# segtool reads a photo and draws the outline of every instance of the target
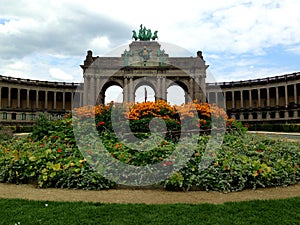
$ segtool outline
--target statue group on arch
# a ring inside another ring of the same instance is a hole
[[[137,36],[137,32],[135,30],[131,31],[133,32],[132,38],[136,41],[139,39],[141,41],[148,41],[157,39],[158,37],[157,35],[158,31],[155,31],[152,35],[152,33],[151,29],[147,29],[146,27],[141,24],[140,27],[138,35]]]

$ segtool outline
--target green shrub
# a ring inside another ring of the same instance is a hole
[[[277,140],[273,140],[253,135],[225,134],[224,141],[222,147],[219,151],[212,152],[211,154],[214,159],[207,169],[203,170],[199,170],[201,159],[204,149],[199,146],[199,150],[189,162],[186,167],[179,172],[185,179],[173,187],[174,191],[178,189],[187,190],[192,187],[196,187],[202,190],[212,190],[229,192],[230,191],[237,191],[249,188],[280,186],[294,184],[300,182],[300,148],[299,144]],[[173,177],[163,182],[168,189],[172,189],[170,184],[175,183],[169,181],[175,178]],[[204,137],[200,137],[201,141]]]
[[[12,129],[11,129],[8,127],[0,127],[0,141],[4,141],[9,140],[13,138],[13,133]]]
[[[262,131],[279,132],[300,132],[300,124],[252,124],[249,126],[249,130],[256,131]]]
[[[33,131],[33,126],[22,126],[19,128],[20,132],[21,133],[29,133]]]
[[[53,129],[46,132],[43,137],[35,134],[26,138],[17,139],[12,142],[8,142],[0,144],[0,182],[19,183],[35,182],[39,187],[59,187],[70,188],[93,189],[106,189],[114,185],[94,171],[86,162],[81,153],[78,149],[74,138],[71,119],[64,119],[59,121],[46,121]],[[35,130],[44,130],[44,122],[42,127]]]
[[[225,134],[223,144],[220,148],[212,149],[207,152],[206,147],[210,137],[205,135],[193,137],[197,139],[198,144],[195,152],[184,168],[170,175],[170,178],[161,183],[167,190],[188,190],[192,188],[197,188],[203,190],[213,190],[226,192],[231,191],[237,191],[250,188],[277,186],[294,184],[300,181],[300,158],[299,143],[287,142],[246,134],[244,128],[236,124],[236,129]],[[114,183],[109,181],[93,170],[87,162],[90,158],[97,157],[96,153],[91,148],[89,158],[85,159],[77,147],[73,132],[72,118],[68,118],[56,121],[46,121],[50,128],[44,136],[36,135],[0,143],[0,182],[23,183],[34,182],[40,187],[53,187],[95,189],[104,189],[114,187]],[[106,131],[101,133],[102,142],[110,154],[118,160],[133,166],[140,166],[161,162],[173,152],[176,145],[172,140],[166,140],[154,141],[149,143],[151,151],[135,151],[139,143],[133,144],[121,143],[113,133]],[[205,157],[209,157],[213,160],[206,169],[200,170],[201,162],[205,152]],[[35,130],[45,130],[44,123],[42,127]]]
[[[43,114],[39,117],[31,135],[25,138],[13,139],[8,138],[0,142],[0,182],[21,183],[35,182],[39,187],[54,187],[92,189],[99,190],[113,187],[115,183],[108,180],[92,168],[88,162],[99,162],[99,154],[92,146],[95,141],[101,139],[107,155],[130,166],[142,166],[159,163],[171,169],[175,166],[172,160],[165,161],[174,151],[178,145],[177,137],[171,136],[162,137],[149,133],[149,126],[152,116],[130,121],[130,132],[134,132],[135,136],[140,138],[140,142],[132,143],[128,140],[120,141],[118,137],[114,132],[109,114],[111,107],[105,107],[106,111],[95,118],[87,116],[85,120],[80,121],[70,116],[60,120],[48,120]],[[204,190],[212,190],[225,192],[232,191],[237,191],[250,188],[278,186],[294,184],[300,181],[300,144],[251,135],[246,133],[247,129],[240,122],[231,121],[226,125],[228,129],[225,134],[222,146],[206,148],[211,136],[195,134],[192,138],[194,142],[183,140],[183,145],[190,149],[193,143],[193,154],[183,168],[173,173],[165,180],[160,183],[168,190],[189,190],[193,188]],[[168,131],[180,131],[181,127],[180,121],[169,119],[164,119]],[[78,138],[86,141],[86,149],[79,151],[73,131],[74,125],[77,125]],[[123,115],[122,110],[117,109],[114,113],[115,118],[122,119]],[[88,122],[93,125],[96,134],[90,134],[91,127],[87,126]],[[209,125],[209,121],[205,120],[205,124],[199,124],[200,128],[206,129],[202,125]],[[113,166],[107,165],[106,171],[114,170]],[[153,138],[149,143],[145,141],[151,134]],[[151,149],[146,151],[140,151],[141,145],[143,149]],[[203,164],[203,160],[208,160],[209,164]],[[121,122],[116,125],[122,127]],[[203,169],[203,165],[208,166]]]
[[[31,137],[35,141],[43,139],[45,136],[49,135],[49,132],[55,130],[54,123],[54,122],[46,118],[47,117],[43,114],[39,114],[37,118],[36,123],[32,130]]]

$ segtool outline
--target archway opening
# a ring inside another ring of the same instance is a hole
[[[180,86],[177,84],[175,84],[171,86],[167,89],[167,101],[172,105],[180,105],[186,103],[186,93],[184,89]]]
[[[135,102],[140,102],[153,101],[154,103],[155,99],[155,92],[153,88],[147,85],[142,85],[138,87],[135,92]]]
[[[123,90],[120,86],[116,85],[112,85],[106,89],[104,95],[105,95],[104,100],[104,104],[107,104],[113,101],[113,102],[118,103],[122,103],[123,101]]]

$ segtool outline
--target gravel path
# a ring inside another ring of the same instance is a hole
[[[12,198],[36,200],[49,201],[78,201],[91,202],[114,203],[133,203],[156,204],[190,203],[194,204],[201,203],[207,203],[220,204],[226,202],[262,199],[274,199],[294,197],[300,196],[300,184],[298,184],[286,187],[265,188],[254,190],[246,190],[239,192],[226,193],[198,191],[182,192],[171,192],[163,190],[136,190],[122,189],[118,190],[88,191],[82,190],[60,189],[51,188],[45,189],[38,189],[31,185],[22,185],[6,184],[0,183],[0,198]]]

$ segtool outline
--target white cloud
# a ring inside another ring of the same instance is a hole
[[[30,67],[27,63],[19,61],[15,62],[12,62],[6,65],[5,70],[6,71],[2,74],[6,76],[17,77],[29,78],[27,74],[27,73],[30,69]]]
[[[86,47],[89,49],[93,49],[93,51],[103,53],[105,53],[110,50],[110,43],[109,39],[105,36],[101,36],[103,37],[97,37],[93,39],[92,40]]]
[[[138,30],[140,23],[153,30],[158,30],[159,41],[173,43],[187,49],[194,57],[197,50],[202,50],[204,56],[211,65],[210,69],[221,77],[227,78],[226,73],[232,74],[238,71],[246,78],[256,76],[252,73],[269,72],[266,68],[255,72],[254,68],[263,68],[263,62],[258,67],[254,62],[256,58],[269,57],[269,50],[279,46],[293,57],[298,57],[300,53],[300,15],[298,11],[300,7],[300,0],[272,0],[256,1],[252,0],[200,1],[195,0],[179,1],[164,1],[154,0],[147,2],[142,2],[138,0],[118,1],[90,0],[88,4],[80,0],[42,1],[25,0],[14,2],[7,0],[2,0],[0,11],[0,42],[1,46],[0,59],[0,74],[15,76],[30,77],[48,79],[62,79],[47,72],[54,68],[61,68],[71,79],[71,75],[77,81],[82,75],[79,66],[85,58],[86,50],[91,49],[96,55],[105,55],[121,45],[129,42],[132,34],[132,30]],[[13,62],[22,61],[23,66],[19,68]],[[278,63],[278,71],[291,70],[287,67],[281,68]],[[232,79],[242,77],[232,75]],[[276,68],[272,67],[272,71],[276,72]],[[250,72],[245,74],[242,69]],[[173,54],[172,49],[168,53]]]
[[[49,71],[50,76],[55,79],[59,81],[72,81],[74,79],[72,75],[68,74],[61,69],[57,68],[50,68]]]
[[[289,52],[300,55],[300,45],[295,45],[297,46],[293,46],[287,47],[286,51]]]

